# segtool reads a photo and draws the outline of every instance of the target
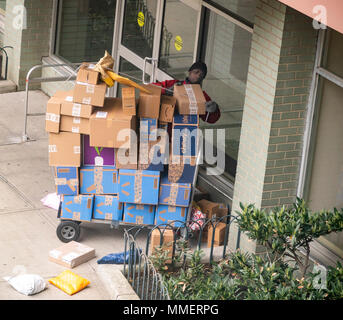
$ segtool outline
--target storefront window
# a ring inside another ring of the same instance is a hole
[[[242,116],[245,97],[246,86],[249,62],[252,34],[231,22],[213,12],[208,10],[205,16],[204,42],[202,46],[202,50],[201,59],[207,64],[208,72],[207,76],[203,82],[203,88],[213,100],[217,102],[221,111],[221,118],[213,125],[205,122],[201,122],[201,128],[225,129],[225,142],[226,166],[225,171],[232,176],[235,176],[241,127]],[[214,147],[217,148],[217,143],[214,138]]]
[[[94,62],[98,61],[104,54],[105,50],[112,54],[112,49],[116,0],[80,0],[76,1],[68,0],[58,1],[58,14],[56,34],[55,53],[57,56],[69,62],[81,62],[85,61]]]
[[[180,1],[171,0],[167,0],[165,6],[165,11],[159,59],[159,68],[166,72],[175,79],[184,79],[188,69],[193,62],[195,43],[198,12],[196,10]]]

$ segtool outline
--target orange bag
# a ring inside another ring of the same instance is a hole
[[[48,280],[49,282],[65,292],[70,295],[72,295],[80,291],[85,288],[89,283],[90,285],[90,281],[82,277],[77,275],[71,271],[70,270],[66,270],[56,277]]]

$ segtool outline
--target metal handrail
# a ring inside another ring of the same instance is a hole
[[[5,53],[6,58],[5,67],[5,75],[4,80],[7,80],[8,66],[8,55],[6,50],[5,49],[5,48],[9,48],[13,49],[13,47],[11,46],[3,46],[5,47],[0,47],[0,50]]]
[[[57,77],[43,77],[31,78],[31,74],[36,70],[42,68],[40,69],[51,67],[55,68],[56,67],[64,67],[69,66],[69,67],[81,65],[83,63],[81,62],[77,63],[72,63],[50,64],[42,64],[33,66],[28,72],[26,76],[26,85],[25,92],[26,90],[25,99],[25,110],[24,129],[21,142],[26,142],[30,140],[27,134],[27,116],[41,115],[43,114],[29,114],[28,111],[29,86],[30,83],[54,82],[61,81],[67,81],[76,79],[76,72],[72,71],[69,76]]]

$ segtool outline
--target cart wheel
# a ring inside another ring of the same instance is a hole
[[[80,228],[79,224],[81,224],[77,221],[61,221],[57,228],[56,233],[58,237],[62,242],[66,243],[72,241],[77,241],[80,235]]]

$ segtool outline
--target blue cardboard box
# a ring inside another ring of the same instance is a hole
[[[141,204],[152,204],[156,205],[158,202],[160,173],[160,171],[141,170],[119,169],[119,201],[123,202]]]
[[[119,198],[118,195],[95,195],[94,198],[93,217],[94,219],[107,220],[113,220],[120,221],[122,220],[123,210],[123,204],[119,202]]]
[[[111,166],[101,167],[103,166],[84,166],[80,168],[80,194],[118,194],[118,171],[115,167]]]
[[[139,224],[153,225],[155,220],[155,212],[156,206],[152,205],[146,205],[129,203],[125,203],[124,208],[123,221],[128,223]]]
[[[79,193],[79,176],[78,167],[67,167],[59,166],[54,168],[55,173],[55,177],[56,193],[59,195],[78,195]]]
[[[198,115],[181,115],[177,114],[173,116],[172,133],[172,156],[191,157],[196,157],[198,149],[198,141],[199,119]]]
[[[190,183],[192,184],[195,177],[196,169],[196,159],[197,158],[193,157],[189,159],[189,163],[182,163],[180,160],[179,163],[173,163],[172,157],[170,157],[170,161],[168,165],[168,179],[170,182],[177,183]]]
[[[191,183],[173,183],[168,180],[168,175],[164,173],[161,177],[160,183],[159,204],[163,204],[167,205],[174,206],[188,207],[189,205],[191,195],[192,187]]]
[[[94,195],[82,195],[74,196],[64,195],[62,201],[61,210],[61,214],[60,219],[66,219],[80,221],[91,221],[92,217]]]
[[[184,207],[182,207],[163,205],[160,204],[156,207],[155,222],[156,225],[168,223],[175,227],[181,227],[186,226],[181,222],[185,222],[187,218],[188,208]],[[178,220],[179,221],[174,221],[174,220]]]
[[[140,118],[140,141],[156,141],[157,139],[157,131],[158,119],[152,118]]]

